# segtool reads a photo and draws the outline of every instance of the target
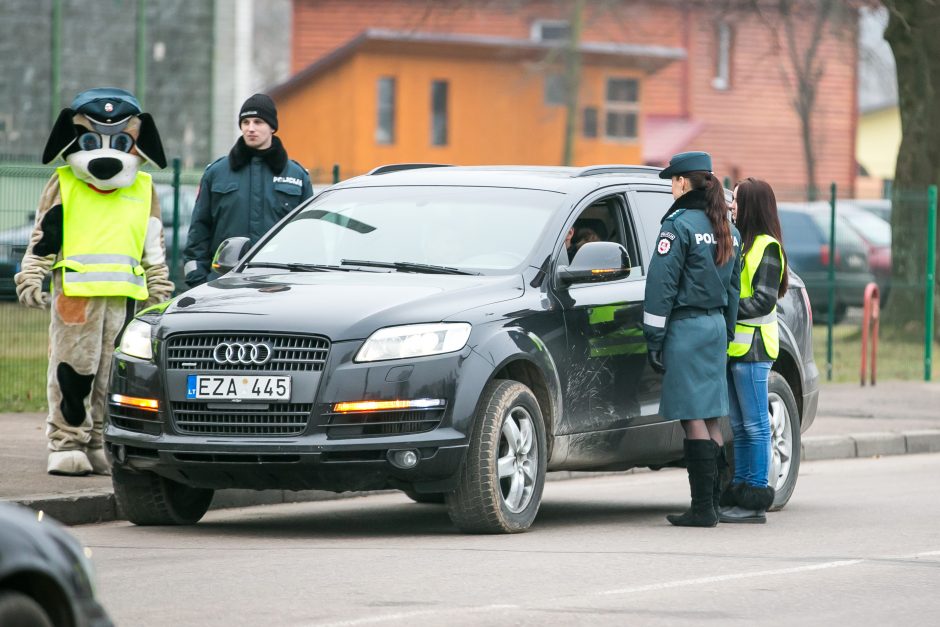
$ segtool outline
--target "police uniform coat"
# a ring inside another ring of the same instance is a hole
[[[692,190],[676,200],[662,221],[661,231],[650,264],[646,285],[644,309],[644,332],[648,350],[662,350],[665,370],[660,415],[668,419],[706,419],[727,415],[729,410],[726,370],[728,345],[734,335],[740,287],[739,232],[730,224],[734,245],[732,259],[719,267],[715,262],[716,244],[711,224],[705,211],[706,201],[704,190]]]
[[[308,173],[299,163],[289,159],[280,139],[274,135],[271,148],[262,152],[248,148],[241,137],[228,155],[210,164],[203,175],[193,212],[187,243],[184,253],[184,270],[187,284],[193,286],[215,277],[210,275],[212,258],[220,243],[230,237],[248,237],[251,245],[255,243],[282,218],[304,200],[312,196],[312,188]]]

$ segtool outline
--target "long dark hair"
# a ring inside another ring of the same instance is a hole
[[[736,185],[737,190],[735,198],[737,204],[736,225],[741,233],[743,241],[741,250],[745,253],[750,250],[757,236],[763,234],[773,236],[780,244],[781,252],[786,265],[786,254],[783,247],[782,231],[780,225],[775,195],[771,186],[767,182],[751,177],[739,181]],[[783,297],[787,290],[788,284],[788,272],[783,271],[778,296]]]
[[[706,196],[706,214],[710,220],[717,245],[715,260],[717,265],[721,266],[728,262],[733,256],[733,244],[728,217],[728,208],[725,200],[724,191],[720,182],[711,172],[703,171],[688,172],[681,175],[689,180],[692,189],[704,191]]]

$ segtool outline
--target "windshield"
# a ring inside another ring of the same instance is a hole
[[[279,230],[250,260],[250,265],[271,264],[299,264],[333,266],[357,266],[356,261],[406,264],[394,269],[419,272],[423,270],[407,264],[447,267],[471,272],[498,273],[516,268],[527,258],[550,218],[564,200],[564,195],[553,192],[523,189],[439,186],[395,187],[339,189],[320,195]]]

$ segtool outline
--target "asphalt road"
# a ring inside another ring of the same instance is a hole
[[[686,473],[676,470],[596,477],[548,483],[540,515],[530,533],[511,536],[463,536],[453,530],[442,506],[415,504],[397,493],[333,501],[213,511],[198,526],[187,528],[141,528],[122,521],[70,529],[93,550],[101,599],[119,625],[620,625],[731,624],[828,625],[932,624],[940,611],[940,454],[804,463],[794,499],[765,525],[720,525],[715,529],[682,529],[669,526],[662,516],[681,509],[687,501]]]

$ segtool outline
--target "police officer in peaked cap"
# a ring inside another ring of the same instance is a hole
[[[647,277],[644,307],[644,331],[651,368],[664,375],[660,415],[667,420],[680,420],[685,433],[684,450],[691,490],[691,508],[683,514],[666,516],[670,523],[679,526],[713,527],[718,523],[719,465],[724,465],[723,444],[718,418],[729,413],[726,371],[728,345],[733,337],[739,297],[739,256],[740,236],[730,220],[722,186],[713,172],[709,153],[695,151],[676,154],[659,176],[671,179],[674,202],[663,218]]]

